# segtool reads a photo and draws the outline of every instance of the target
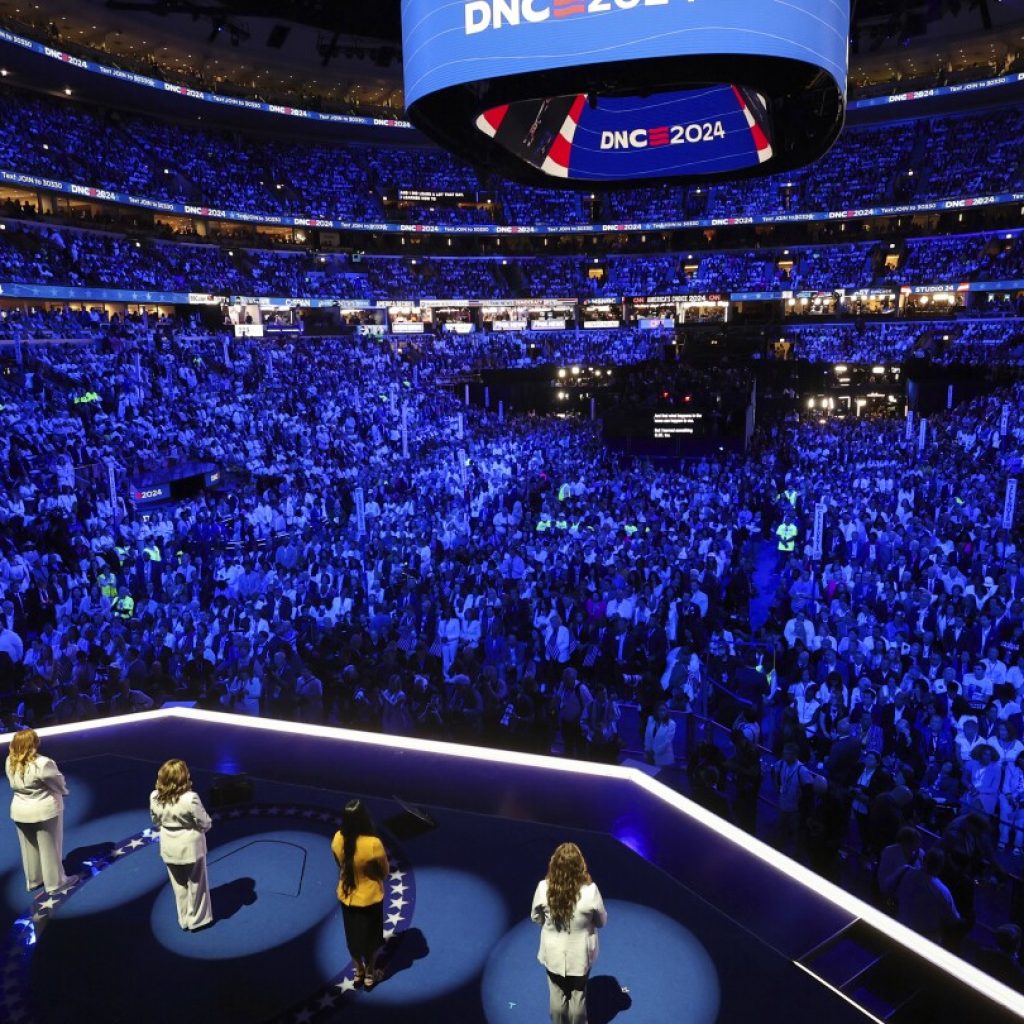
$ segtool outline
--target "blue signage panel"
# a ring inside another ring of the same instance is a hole
[[[846,89],[850,8],[847,0],[465,0],[447,3],[435,0],[403,0],[402,13],[406,108],[424,96],[457,85],[501,77],[614,62],[719,54],[785,58],[817,66],[829,73],[844,94]]]
[[[882,216],[901,216],[929,212],[971,209],[975,207],[1024,203],[1024,191],[843,210],[777,214],[765,214],[606,224],[507,225],[482,224],[466,225],[407,224],[340,220],[257,213],[197,206],[134,196],[8,170],[0,169],[0,182],[13,186],[60,192],[102,201],[211,219],[270,225],[325,228],[351,232],[497,235],[549,235],[668,231],[710,227],[865,219]],[[178,301],[170,298],[147,298],[142,301]],[[149,296],[166,293],[140,293]]]
[[[716,174],[754,167],[771,157],[772,151],[763,98],[732,86],[710,86],[691,90],[670,92],[648,99],[621,96],[602,98],[592,104],[585,95],[519,103],[488,111],[477,120],[478,128],[521,159],[552,176],[585,181],[625,181],[689,174]]]

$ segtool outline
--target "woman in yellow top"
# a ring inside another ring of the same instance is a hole
[[[344,807],[340,831],[333,838],[331,848],[340,870],[337,896],[341,903],[347,946],[355,964],[355,983],[370,990],[384,974],[375,967],[383,942],[383,926],[384,882],[391,871],[383,845],[375,833],[372,822],[364,804],[359,799],[353,799]]]

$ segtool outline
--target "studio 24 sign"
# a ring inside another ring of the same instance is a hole
[[[608,14],[615,10],[630,10],[642,7],[668,7],[673,0],[466,0],[464,11],[465,35],[472,35],[489,30],[544,22],[550,19],[567,19],[589,14]],[[695,0],[675,0],[694,4]]]

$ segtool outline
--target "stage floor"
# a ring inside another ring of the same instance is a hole
[[[438,827],[412,835],[399,807],[390,801],[369,800],[394,862],[388,885],[389,970],[387,979],[372,993],[350,991],[351,972],[334,891],[338,874],[328,846],[340,805],[359,788],[346,793],[256,779],[253,804],[221,812],[210,835],[209,866],[216,924],[194,935],[178,928],[166,875],[148,831],[147,800],[159,761],[101,754],[63,762],[72,793],[66,811],[66,858],[69,868],[92,876],[55,905],[36,900],[35,942],[25,956],[25,924],[14,926],[3,966],[8,1018],[48,1024],[147,1022],[365,1021],[486,1021],[492,1024],[545,1020],[547,995],[543,970],[536,961],[537,929],[528,919],[530,898],[554,845],[568,839],[579,843],[606,898],[610,917],[591,982],[591,1022],[709,1024],[714,1021],[864,1021],[864,1016],[678,882],[607,835],[430,807]],[[3,896],[9,918],[26,921],[28,907],[11,827],[0,849]],[[211,773],[195,771],[197,789],[206,792]]]
[[[580,774],[570,762],[525,759],[320,730],[286,733],[283,727],[216,716],[158,714],[45,736],[43,750],[58,760],[72,789],[65,811],[65,861],[85,879],[64,897],[30,899],[24,888],[14,826],[0,830],[0,898],[8,929],[0,954],[0,1021],[16,1024],[126,1024],[130,1022],[217,1024],[401,1021],[531,1024],[547,1019],[547,983],[536,957],[539,929],[528,920],[530,898],[556,844],[570,839],[581,846],[610,911],[588,995],[591,1024],[860,1022],[875,1019],[795,962],[858,925],[858,917],[808,884],[802,884],[702,820],[653,798],[635,773],[595,768]],[[215,924],[195,934],[179,930],[166,875],[148,820],[148,798],[159,763],[171,756],[185,757],[206,803],[214,773],[246,772],[253,783],[252,801],[219,811],[208,841]],[[336,896],[337,871],[329,846],[341,807],[353,794],[366,797],[389,851],[386,978],[373,992],[355,991]],[[966,989],[954,1019],[1001,1020],[976,993]],[[426,830],[404,812],[394,794],[428,809],[437,826]]]

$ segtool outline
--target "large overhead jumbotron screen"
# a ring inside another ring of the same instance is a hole
[[[821,154],[839,133],[845,102],[850,10],[846,0],[402,0],[406,102],[412,121],[441,143],[481,163],[504,165],[514,177],[519,166],[527,178],[562,184],[705,177],[781,169]]]

